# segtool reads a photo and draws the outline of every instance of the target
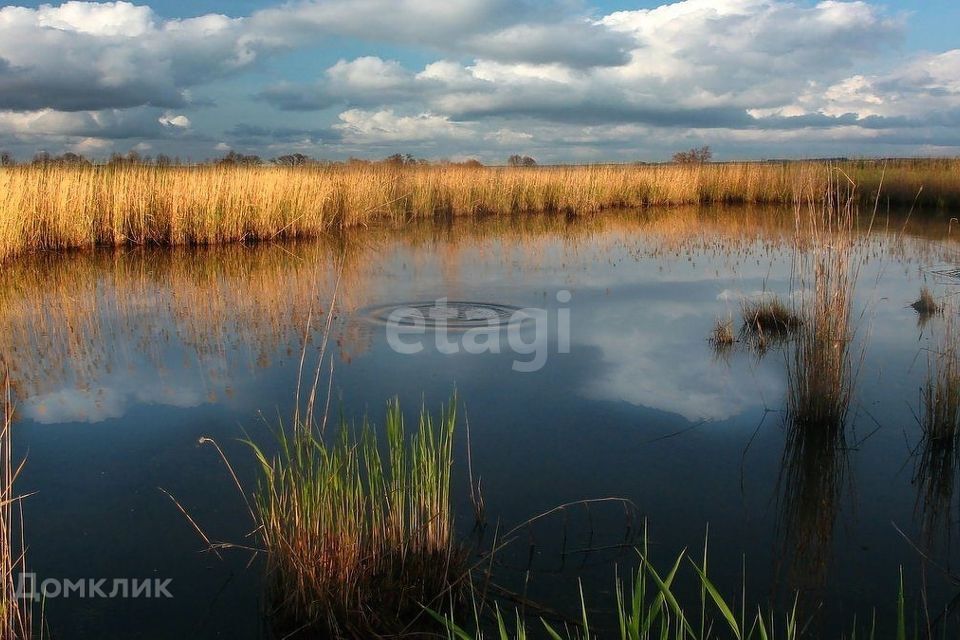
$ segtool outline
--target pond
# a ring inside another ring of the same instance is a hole
[[[710,577],[724,592],[738,594],[745,583],[751,602],[790,603],[798,590],[818,624],[834,629],[858,619],[892,619],[902,566],[906,593],[915,602],[925,581],[931,610],[939,612],[953,598],[952,485],[935,500],[926,495],[919,461],[921,388],[945,318],[920,318],[910,306],[925,285],[941,296],[957,291],[948,271],[960,245],[948,236],[948,217],[884,215],[860,228],[862,263],[854,301],[856,376],[851,416],[842,445],[808,451],[800,464],[784,423],[788,345],[774,345],[763,354],[742,344],[718,354],[707,340],[718,318],[739,321],[742,299],[773,293],[789,299],[795,288],[792,209],[678,209],[577,216],[459,219],[393,228],[369,227],[320,241],[185,249],[144,249],[30,256],[5,264],[0,275],[0,353],[11,369],[17,406],[14,456],[28,458],[20,479],[29,565],[38,580],[165,579],[173,598],[57,597],[43,603],[53,637],[144,638],[264,638],[262,562],[241,548],[211,553],[179,505],[211,540],[249,546],[252,523],[243,499],[209,437],[219,443],[247,491],[256,484],[255,462],[242,437],[270,445],[272,430],[293,412],[302,353],[311,379],[325,314],[338,291],[330,344],[334,351],[333,406],[348,416],[381,424],[387,399],[398,396],[411,421],[421,404],[435,411],[456,392],[470,428],[470,461],[486,502],[486,529],[475,530],[464,432],[457,432],[454,499],[459,535],[482,549],[500,534],[560,505],[605,498],[627,499],[569,506],[520,529],[515,541],[498,553],[489,580],[505,607],[543,607],[576,616],[580,582],[599,629],[612,624],[615,579],[637,565],[632,546],[646,541],[654,561],[665,569],[683,548],[699,559],[708,535]],[[473,321],[510,318],[519,309],[541,310],[514,344],[484,350],[465,341]],[[431,321],[401,337],[401,349],[385,320],[396,308],[415,306],[427,319],[461,319],[441,341]]]

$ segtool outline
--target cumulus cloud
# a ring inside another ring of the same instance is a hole
[[[347,154],[388,148],[446,154],[499,153],[513,144],[547,158],[576,160],[627,157],[641,144],[650,156],[678,145],[702,143],[764,155],[792,155],[769,147],[789,143],[794,154],[855,152],[867,145],[952,145],[960,119],[960,50],[903,56],[895,51],[909,19],[864,0],[680,0],[649,9],[630,9],[596,16],[570,0],[295,0],[239,18],[213,14],[181,19],[162,18],[149,7],[123,2],[68,2],[60,6],[0,7],[0,141],[50,138],[74,146],[87,139],[224,140],[235,148],[268,149],[287,144],[305,151],[322,146]],[[284,79],[253,92],[256,101],[244,109],[242,123],[200,116],[200,105],[216,109],[204,96],[217,81],[245,71],[283,50],[324,45],[328,38],[347,39],[357,46],[392,44],[433,61],[418,67],[370,54],[343,59],[301,80]],[[263,125],[277,115],[270,108],[291,112],[324,112],[306,126],[309,116],[292,113],[286,126]]]
[[[244,35],[245,20],[209,15],[184,20],[162,20],[148,7],[122,2],[97,3],[68,2],[60,6],[42,5],[35,9],[7,6],[0,9],[0,109],[32,111],[48,107],[62,111],[79,111],[140,106],[181,107],[189,103],[188,88],[216,79],[250,64],[264,45]]]
[[[605,16],[596,23],[631,40],[629,56],[618,64],[582,68],[530,55],[522,62],[505,62],[481,56],[468,65],[445,60],[432,63],[419,72],[404,69],[398,62],[369,57],[339,62],[311,86],[275,85],[262,96],[283,110],[323,109],[341,103],[351,106],[388,106],[410,100],[458,121],[495,117],[529,117],[576,124],[645,123],[663,127],[752,127],[758,118],[772,118],[762,124],[773,128],[807,126],[807,122],[785,119],[790,114],[763,110],[783,107],[812,85],[825,85],[842,79],[844,71],[899,33],[902,22],[863,2],[822,2],[811,7],[776,0],[685,0],[650,10],[622,11]],[[500,32],[512,34],[501,46],[516,50],[525,41],[545,50],[523,25]],[[576,47],[577,38],[559,38],[556,46]]]
[[[265,54],[295,47],[316,44],[319,36],[353,36],[363,39],[398,42],[514,61],[559,62],[576,66],[623,63],[628,39],[584,18],[569,17],[557,7],[492,0],[467,0],[451,3],[428,0],[326,0],[290,3],[237,19],[213,13],[189,19],[162,19],[149,7],[123,2],[68,2],[59,6],[44,5],[34,8],[11,6],[0,8],[0,109],[28,111],[49,108],[65,111],[83,111],[148,105],[178,109],[190,103],[189,88],[202,85],[250,66]],[[372,69],[358,69],[360,76],[340,78],[349,84],[358,78],[389,77]],[[331,82],[338,81],[337,71],[349,74],[350,68],[331,70]]]
[[[960,49],[938,54],[920,54],[908,59],[898,68],[883,74],[851,76],[824,87],[814,86],[778,111],[792,115],[818,113],[836,117],[853,113],[860,124],[875,128],[889,125],[908,126],[954,126],[960,122]]]
[[[332,127],[342,135],[343,141],[350,143],[367,143],[378,144],[388,142],[430,141],[448,139],[465,139],[472,135],[471,130],[442,116],[426,113],[415,115],[397,115],[391,110],[370,111],[352,109],[339,114],[340,122]]]
[[[510,62],[556,62],[576,67],[618,64],[626,61],[629,38],[583,16],[571,15],[568,2],[561,0],[460,0],[456,2],[441,0],[323,0],[293,3],[255,13],[251,18],[251,30],[259,35],[283,33],[292,40],[309,40],[321,35],[349,36],[368,41],[407,44]]]
[[[158,118],[158,122],[165,127],[173,127],[179,129],[186,129],[191,126],[191,122],[187,116],[183,115],[178,115],[168,112],[166,112]]]
[[[169,114],[158,115],[157,110],[150,108],[116,109],[93,111],[64,112],[48,109],[26,112],[0,111],[0,134],[14,135],[26,138],[61,137],[92,137],[116,139],[143,138],[162,138],[177,134],[189,128],[191,122],[185,116]]]

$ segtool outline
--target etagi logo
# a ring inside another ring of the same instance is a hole
[[[398,354],[416,354],[423,351],[430,332],[437,351],[444,354],[512,353],[524,357],[515,359],[512,364],[512,370],[525,373],[539,371],[547,364],[550,347],[551,328],[554,326],[556,353],[566,354],[570,352],[570,310],[567,306],[572,298],[570,291],[562,290],[556,294],[556,301],[561,304],[553,317],[548,309],[528,307],[524,308],[475,302],[451,301],[444,297],[431,302],[407,304],[380,309],[380,317],[385,321],[388,346]]]

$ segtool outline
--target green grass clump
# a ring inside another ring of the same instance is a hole
[[[262,471],[254,508],[267,558],[270,594],[276,621],[281,627],[312,630],[337,636],[362,638],[401,633],[424,617],[421,605],[457,601],[467,556],[454,542],[450,493],[453,437],[456,420],[455,398],[436,421],[423,410],[414,433],[408,435],[398,401],[388,403],[384,439],[378,439],[368,422],[358,431],[341,418],[338,435],[329,439],[313,424],[295,421],[290,432],[280,429],[278,454],[271,458],[253,444]]]

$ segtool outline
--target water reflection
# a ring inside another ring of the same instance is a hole
[[[665,558],[701,543],[707,522],[711,532],[711,573],[726,590],[739,590],[744,552],[752,569],[751,587],[762,593],[777,588],[779,564],[790,582],[836,598],[841,619],[891,600],[899,564],[909,566],[916,556],[889,523],[894,520],[909,533],[945,527],[950,518],[942,509],[934,524],[910,526],[918,496],[909,474],[900,474],[910,453],[903,437],[923,374],[913,366],[919,348],[912,308],[923,274],[956,258],[956,242],[944,238],[947,222],[893,219],[859,234],[863,261],[857,309],[871,302],[870,343],[859,379],[864,433],[884,427],[852,450],[845,430],[783,430],[771,419],[756,431],[761,415],[785,408],[787,344],[773,348],[762,358],[740,345],[718,359],[707,340],[717,318],[738,317],[742,298],[769,290],[786,298],[794,288],[793,211],[739,208],[652,210],[594,216],[498,218],[420,222],[399,229],[371,228],[316,242],[28,256],[0,269],[0,356],[12,369],[25,447],[32,452],[25,482],[38,492],[30,508],[44,524],[31,547],[46,573],[99,575],[172,573],[188,595],[177,601],[175,616],[137,609],[167,635],[193,632],[203,624],[250,638],[249,620],[228,613],[255,602],[259,577],[232,566],[239,593],[213,597],[227,577],[216,563],[197,562],[195,535],[155,490],[161,485],[185,500],[206,526],[245,535],[247,521],[223,503],[233,491],[218,465],[195,447],[197,436],[212,435],[224,443],[259,425],[257,412],[288,414],[308,315],[324,309],[335,284],[334,266],[342,256],[343,272],[334,337],[338,357],[336,379],[344,410],[356,417],[397,393],[406,407],[441,402],[456,384],[471,416],[475,468],[481,471],[489,521],[511,525],[563,503],[604,496],[628,497],[649,521],[653,548]],[[532,375],[511,372],[513,354],[445,355],[429,348],[414,357],[391,352],[382,327],[365,319],[365,310],[407,301],[466,300],[507,307],[541,307],[555,313],[559,290],[571,291],[572,348]],[[550,576],[522,575],[503,588],[576,610],[578,576],[599,592],[611,588],[612,567],[554,567],[539,555],[531,565],[552,567]],[[126,637],[117,609],[97,608],[98,615],[57,605],[53,624],[110,637]],[[930,457],[920,474],[924,504],[942,501],[949,464]],[[624,518],[597,514],[589,529],[619,540]],[[458,496],[467,534],[473,523],[466,484]],[[537,533],[537,554],[550,547],[551,526]],[[83,532],[71,541],[56,533],[70,528]]]
[[[833,546],[835,530],[844,492],[853,488],[848,485],[850,464],[845,432],[838,428],[813,429],[788,427],[787,440],[783,455],[780,488],[781,511],[779,524],[783,541],[783,556],[786,560],[787,584],[790,590],[799,589],[805,592],[821,593],[826,583]]]

